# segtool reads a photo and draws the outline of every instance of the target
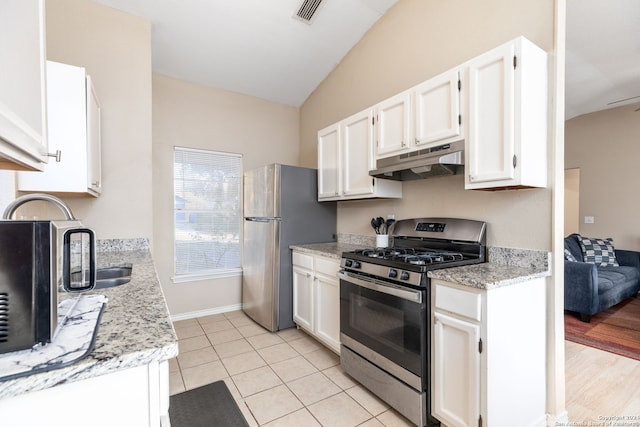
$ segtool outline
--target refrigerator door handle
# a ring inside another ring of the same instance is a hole
[[[255,222],[259,222],[266,223],[271,221],[275,219],[273,218],[255,217],[247,217],[246,216],[245,221]]]

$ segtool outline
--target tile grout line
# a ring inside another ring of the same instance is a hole
[[[256,348],[248,338],[271,333],[267,331],[262,333],[246,336],[238,329],[242,327],[256,325],[252,320],[238,322],[246,324],[237,325],[230,320],[247,315],[242,314],[229,317],[224,312],[216,315],[218,320],[208,316],[201,318],[190,319],[181,324],[174,326],[178,335],[178,329],[185,329],[199,327],[201,334],[180,338],[182,340],[204,336],[209,346],[190,350],[184,353],[210,348],[218,359],[183,368],[176,357],[176,362],[180,376],[183,392],[197,387],[187,388],[183,370],[197,367],[209,363],[219,361],[227,376],[220,380],[229,379],[236,389],[239,400],[234,398],[238,403],[243,405],[251,415],[255,424],[260,427],[264,425],[259,423],[254,412],[247,403],[246,399],[261,393],[284,385],[288,391],[302,407],[278,416],[266,423],[271,423],[291,415],[303,409],[320,425],[322,424],[315,414],[309,410],[309,406],[313,405],[343,393],[367,414],[368,418],[359,424],[375,420],[383,424],[377,417],[389,410],[389,406],[377,415],[371,412],[359,401],[346,391],[356,388],[357,383],[344,388],[324,372],[340,364],[331,365],[321,369],[307,357],[313,352],[327,352],[331,355],[338,356],[327,348],[318,343],[319,347],[303,353],[289,343],[306,338],[313,339],[300,329],[295,329],[297,337],[292,339],[285,339],[279,332],[274,332],[283,342]],[[264,365],[231,375],[223,359],[215,348],[216,345],[221,345],[241,340],[247,342],[251,349],[224,358],[229,359],[243,354],[254,353],[260,358]],[[306,405],[288,384],[318,373],[331,384],[336,387],[338,391],[322,398],[316,402]],[[268,368],[271,373],[277,378],[280,384],[259,391],[246,396],[243,396],[234,377],[264,367]],[[314,368],[313,372],[286,381],[272,368],[274,364],[294,359],[300,357]],[[281,344],[287,344],[297,355],[271,363],[268,362],[260,351]],[[210,334],[234,330],[242,337],[236,340],[226,341],[214,344]],[[217,330],[207,334],[204,326],[226,321],[232,326],[226,329]],[[207,319],[206,323],[201,319]]]

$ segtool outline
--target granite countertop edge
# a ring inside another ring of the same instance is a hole
[[[107,296],[108,301],[100,323],[93,351],[86,357],[68,366],[5,381],[0,381],[0,398],[6,398],[53,387],[58,385],[87,379],[106,374],[170,359],[178,355],[178,340],[172,324],[166,303],[148,247],[134,248],[127,247],[125,250],[98,252],[97,257],[98,268],[129,263],[133,264],[131,282],[114,288],[94,290],[85,294],[99,294]],[[59,301],[76,296],[61,292]]]
[[[442,280],[448,282],[479,289],[489,290],[523,283],[535,279],[550,276],[550,271],[543,268],[512,266],[499,264],[486,263],[428,271],[428,278]]]
[[[347,243],[330,242],[326,243],[303,244],[295,245],[291,245],[290,249],[305,253],[333,258],[340,259],[343,252],[352,251],[356,249],[360,249],[364,246]]]
[[[550,254],[543,251],[532,251],[519,249],[501,248],[490,248],[489,253],[490,262],[465,266],[448,268],[429,271],[427,276],[433,279],[438,279],[474,288],[488,290],[513,285],[535,279],[550,276],[549,262]],[[363,248],[363,245],[337,242],[321,243],[297,245],[291,245],[290,249],[314,255],[324,256],[337,259],[341,258],[342,252]],[[524,259],[523,265],[513,265],[509,262]],[[496,262],[491,262],[492,258],[496,258]]]

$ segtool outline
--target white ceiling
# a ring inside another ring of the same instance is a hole
[[[95,0],[98,2],[147,19],[152,22],[152,51],[154,72],[198,83],[299,107],[368,30],[397,0],[324,0],[311,25],[293,18],[302,0]],[[637,97],[620,103],[615,101],[640,96],[640,0],[567,0],[566,118],[640,101]]]
[[[98,2],[152,21],[152,51],[153,71],[161,74],[253,96],[293,106],[300,106],[370,28],[398,0],[324,0],[310,24],[294,19],[302,0],[95,0]]]
[[[566,68],[565,91],[565,119],[588,113],[640,102],[640,0],[567,0]]]

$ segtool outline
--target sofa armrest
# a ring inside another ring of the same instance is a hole
[[[590,315],[597,312],[599,303],[598,296],[598,288],[597,269],[595,265],[590,263],[564,261],[564,281],[565,309]]]
[[[623,266],[627,266],[634,267],[640,269],[640,252],[635,251],[625,250],[616,249],[615,251],[617,262],[618,260],[619,265]]]

